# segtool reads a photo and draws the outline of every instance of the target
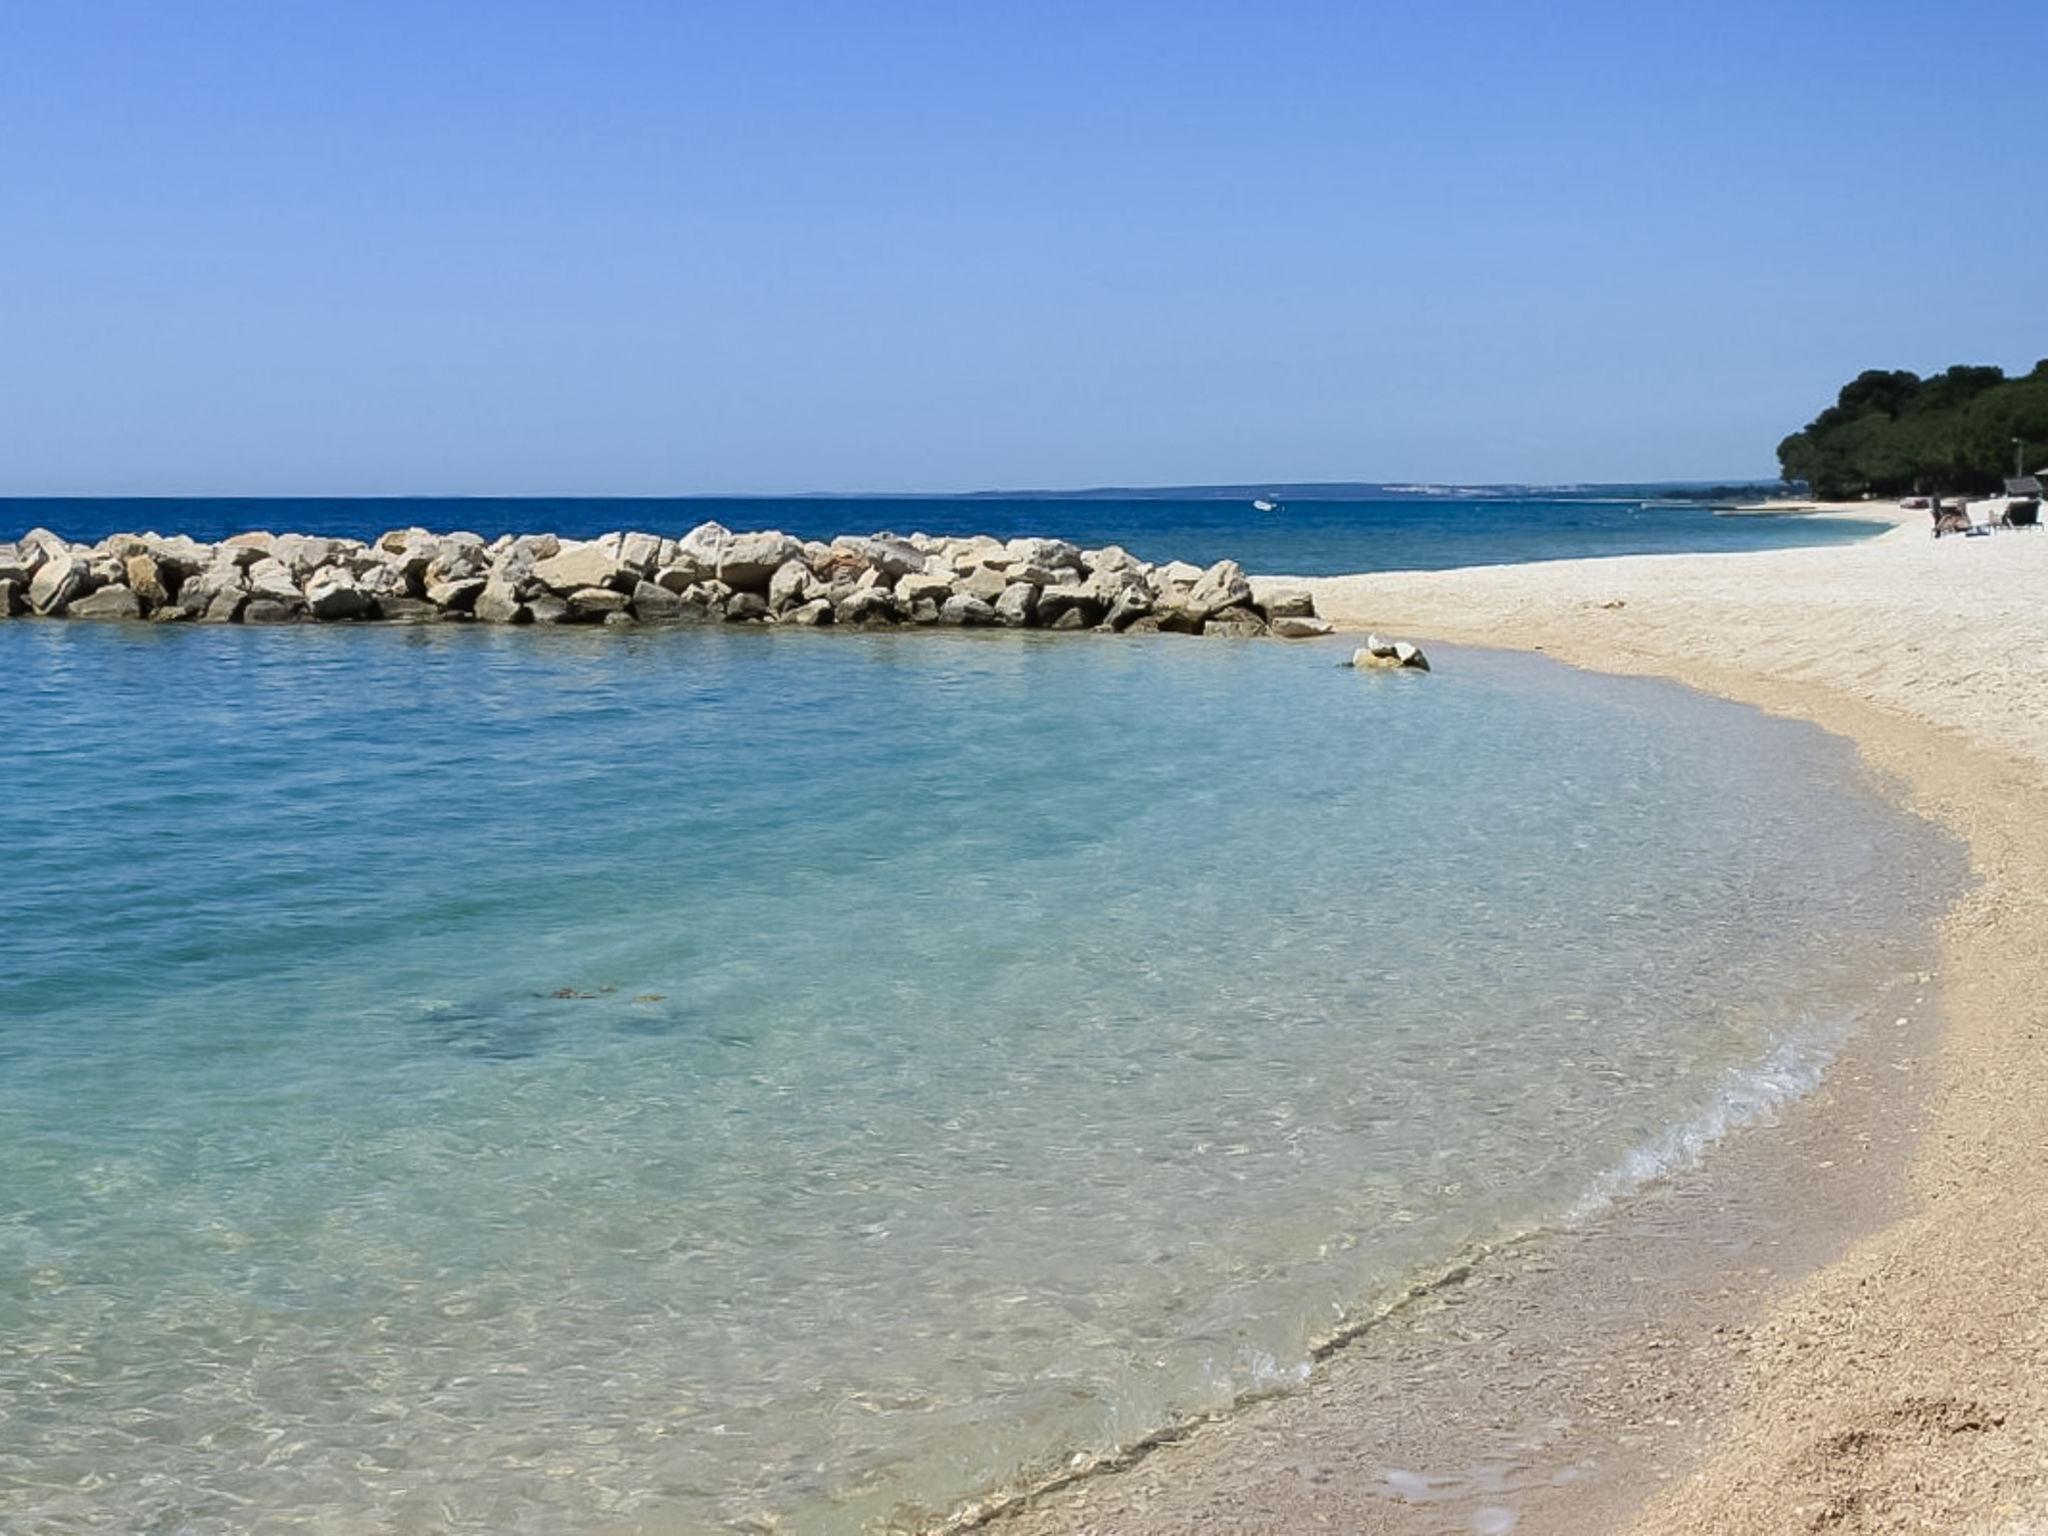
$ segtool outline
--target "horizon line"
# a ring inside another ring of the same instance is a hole
[[[837,500],[1106,499],[1119,497],[1212,499],[1282,495],[1343,500],[1342,492],[1413,493],[1433,496],[1509,492],[1571,492],[1774,487],[1788,484],[1782,476],[1753,475],[1678,479],[1507,481],[1398,480],[1264,481],[1027,487],[990,487],[967,490],[852,490],[613,492],[538,491],[228,492],[159,491],[147,492],[0,492],[0,502],[43,501],[655,501]]]

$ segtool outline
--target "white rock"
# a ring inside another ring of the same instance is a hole
[[[1228,608],[1244,606],[1252,601],[1252,590],[1241,567],[1234,561],[1222,560],[1203,571],[1188,592],[1185,607],[1198,616],[1204,618]]]
[[[1029,582],[1018,581],[1007,586],[993,604],[996,617],[1005,626],[1019,628],[1030,626],[1035,614],[1039,590]]]
[[[1271,633],[1278,637],[1288,639],[1302,639],[1324,636],[1333,632],[1334,627],[1330,622],[1314,618],[1283,614],[1272,618],[1270,622]]]
[[[296,604],[302,600],[302,593],[297,579],[288,567],[274,558],[262,557],[249,567],[244,577],[247,588],[253,598]]]
[[[316,619],[333,620],[362,617],[374,609],[373,601],[360,587],[353,575],[338,566],[326,566],[315,571],[307,580],[305,594],[308,609]]]
[[[1041,538],[1013,538],[1004,547],[1011,563],[1034,566],[1050,570],[1070,569],[1078,572],[1085,569],[1081,551],[1077,546],[1060,540]]]
[[[46,615],[61,612],[67,604],[89,592],[91,581],[89,566],[85,559],[67,554],[61,554],[47,560],[37,568],[31,581],[28,594],[30,605],[37,613]]]
[[[939,620],[941,624],[961,626],[983,626],[996,624],[997,617],[991,605],[978,597],[963,592],[956,593],[941,606]]]
[[[736,590],[764,592],[776,569],[792,558],[800,557],[803,545],[797,540],[778,531],[735,535],[720,553],[716,577]]]
[[[552,592],[564,596],[582,589],[610,587],[621,577],[622,567],[619,559],[594,542],[565,548],[554,556],[536,561],[531,569],[533,577]]]
[[[768,596],[771,608],[778,611],[800,605],[810,600],[816,580],[802,558],[791,558],[776,569],[769,581]]]
[[[72,599],[65,609],[68,616],[79,618],[139,618],[142,614],[142,605],[136,594],[125,585],[106,585],[88,594]]]

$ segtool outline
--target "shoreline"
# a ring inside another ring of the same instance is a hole
[[[1897,802],[1941,826],[1968,848],[1973,884],[1939,925],[1936,969],[1893,1026],[1868,1017],[1816,1088],[1770,1125],[1744,1126],[1711,1149],[1700,1169],[1642,1190],[1523,1268],[1506,1248],[1329,1359],[1307,1388],[1195,1426],[1144,1457],[1008,1504],[978,1525],[1011,1536],[1079,1532],[1291,1531],[1328,1524],[1381,1533],[1514,1530],[1518,1536],[1916,1530],[2023,1533],[2048,1511],[2048,1333],[2035,1298],[2048,1283],[2048,1250],[2033,1213],[2048,1191],[2048,960],[2038,953],[2048,900],[2048,687],[2031,669],[2048,636],[2031,595],[2048,576],[2048,541],[1922,541],[1902,528],[1845,551],[1637,557],[1277,582],[1306,587],[1343,630],[1381,628],[1435,641],[1538,651],[1590,671],[1661,677],[1844,736]]]
[[[1646,1481],[1633,1533],[1774,1532],[1786,1529],[2004,1531],[2048,1513],[2048,1345],[2032,1302],[2048,1278],[2048,1251],[2033,1214],[2048,1189],[2048,1062],[2037,1046],[2048,1020],[2048,960],[2039,953],[2048,888],[2048,680],[2035,669],[2048,648],[2048,622],[2031,596],[2048,572],[2048,544],[2019,536],[1978,542],[1915,539],[1917,518],[1866,544],[1839,551],[1661,557],[1424,579],[1341,578],[1309,584],[1335,618],[1409,626],[1435,639],[1485,638],[1601,672],[1660,676],[1845,736],[1906,806],[1947,829],[1968,847],[1975,883],[1941,924],[1936,986],[1941,1018],[1929,1120],[1904,1169],[1909,1205],[1758,1315],[1759,1348],[1742,1363],[1735,1396],[1693,1472],[1663,1491]]]

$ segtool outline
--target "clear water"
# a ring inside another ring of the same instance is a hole
[[[1230,557],[1256,573],[1315,575],[1394,569],[1425,569],[1605,555],[1745,550],[1851,542],[1885,530],[1884,523],[1780,516],[1718,516],[1705,506],[1660,504],[1636,499],[1383,496],[1369,501],[1292,501],[1273,514],[1254,513],[1243,500],[962,498],[436,499],[0,499],[0,538],[13,538],[38,524],[83,541],[146,528],[215,540],[251,528],[367,538],[394,527],[462,528],[485,535],[546,530],[582,538],[625,527],[675,535],[709,518],[743,529],[778,528],[800,537],[828,539],[851,530],[1066,537],[1087,546],[1117,543],[1144,558],[1204,563]]]
[[[789,1533],[851,1533],[1296,1375],[1310,1342],[1475,1241],[1560,1217],[1649,1150],[1806,1079],[1882,975],[1924,963],[1928,922],[1962,874],[1953,850],[1876,799],[1841,742],[1659,684],[1588,677],[1530,658],[1446,650],[1433,676],[1351,673],[1341,645],[1024,635],[181,628],[0,623],[9,720],[0,783],[0,1527],[12,1532],[688,1532],[773,1517]]]

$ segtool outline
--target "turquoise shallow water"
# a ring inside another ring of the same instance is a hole
[[[1307,1343],[1475,1241],[1560,1216],[1812,1074],[1880,977],[1926,963],[1929,922],[1962,877],[1955,850],[1875,797],[1842,742],[1656,683],[1593,678],[1526,657],[1447,651],[1431,677],[1351,673],[1343,645],[1018,635],[107,627],[0,624],[10,721],[0,787],[0,1529],[42,1532],[674,1532],[769,1516],[794,1533],[846,1533],[1298,1375]]]

